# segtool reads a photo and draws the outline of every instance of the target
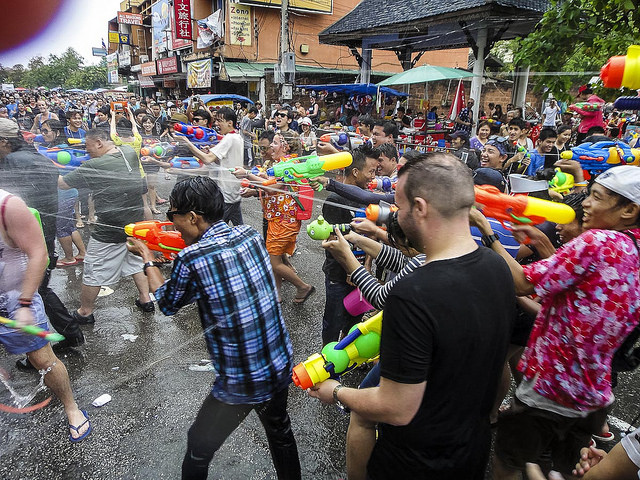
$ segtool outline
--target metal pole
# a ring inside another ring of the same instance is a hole
[[[473,114],[473,121],[477,123],[479,117],[481,92],[484,68],[485,52],[487,41],[487,26],[483,26],[478,30],[476,43],[477,45],[477,56],[474,63],[473,72],[474,75],[472,79],[470,94],[470,98],[474,99]],[[474,124],[472,131],[472,135],[475,135],[476,131],[476,125]]]

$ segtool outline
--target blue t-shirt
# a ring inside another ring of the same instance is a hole
[[[526,175],[533,176],[539,169],[544,167],[545,161],[545,156],[541,154],[536,150],[532,150],[528,152],[531,157],[531,161],[526,171]]]

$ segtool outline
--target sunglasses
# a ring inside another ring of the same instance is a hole
[[[204,118],[197,117],[193,117],[193,121],[196,122],[204,120],[202,119]]]
[[[279,117],[286,117],[289,115],[286,113],[281,113],[279,112],[274,116]]]
[[[194,210],[174,210],[172,211],[168,211],[166,212],[166,216],[169,221],[173,222],[174,216],[177,215],[183,215],[192,212],[196,214],[204,215],[203,214],[203,212]]]
[[[488,137],[488,141],[491,141],[499,143],[503,143],[508,142],[509,138],[495,135],[491,135],[493,136]]]

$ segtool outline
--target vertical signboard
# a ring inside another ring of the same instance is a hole
[[[175,32],[177,39],[192,40],[192,31],[191,8],[191,0],[174,0],[174,14],[176,31]]]
[[[166,34],[169,29],[169,23],[170,13],[168,0],[159,0],[151,6],[152,24],[152,48],[153,58],[157,59],[160,53],[167,51],[167,38]]]
[[[251,7],[242,5],[229,3],[229,23],[230,45],[238,45],[251,46],[252,40]]]

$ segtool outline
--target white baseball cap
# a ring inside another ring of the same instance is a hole
[[[626,165],[624,166],[619,166],[608,169],[596,178],[595,182],[637,204],[640,204],[640,168],[636,166]]]

